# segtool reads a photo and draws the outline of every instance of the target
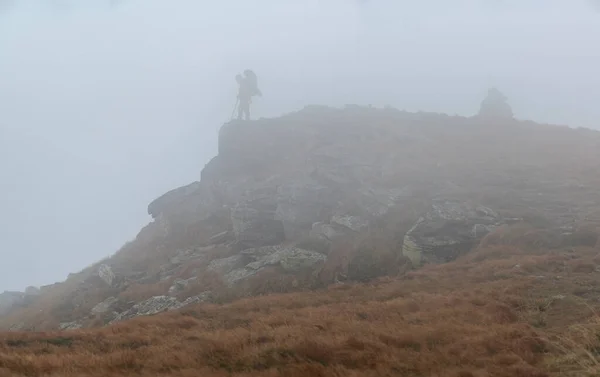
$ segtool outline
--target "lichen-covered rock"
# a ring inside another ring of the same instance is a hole
[[[308,237],[319,240],[332,241],[343,237],[347,234],[338,226],[321,222],[317,222],[312,225],[312,228]]]
[[[260,270],[249,268],[238,268],[228,273],[223,277],[223,281],[228,285],[231,286],[239,282],[257,274]]]
[[[316,251],[307,250],[295,248],[287,248],[287,250],[281,252],[279,259],[279,263],[285,272],[293,273],[312,268],[317,265],[326,261],[327,257],[324,255]]]
[[[207,291],[195,296],[191,297],[180,303],[176,298],[167,296],[156,296],[134,305],[133,307],[128,310],[117,315],[109,324],[112,324],[121,321],[141,316],[148,316],[167,311],[177,310],[189,305],[205,302],[209,300],[212,292]]]
[[[209,243],[215,245],[222,244],[232,240],[234,239],[232,232],[228,231],[224,231],[214,235],[209,239]]]
[[[337,215],[332,217],[331,223],[339,225],[349,229],[355,232],[360,232],[364,230],[368,229],[369,223],[368,221],[360,217],[356,216],[348,216],[350,215],[344,216]]]
[[[212,293],[209,290],[198,295],[187,298],[186,300],[180,303],[179,303],[168,309],[169,311],[173,310],[177,310],[187,306],[201,303],[209,301]]]
[[[476,241],[488,233],[496,225],[502,223],[500,218],[492,209],[481,206],[473,206],[461,201],[436,201],[429,212],[418,221],[407,233],[404,238],[403,253],[416,266],[426,263],[433,263],[448,262],[469,251]]]
[[[235,269],[243,267],[246,263],[246,258],[242,255],[235,255],[225,258],[215,259],[208,264],[207,270],[214,272],[220,275],[224,275],[230,272]]]
[[[109,311],[113,305],[119,301],[116,297],[110,297],[98,304],[92,308],[91,313],[95,315],[101,314],[105,313]]]
[[[153,315],[167,310],[180,304],[176,298],[167,296],[156,296],[135,305],[130,309],[120,314],[110,322],[112,323],[140,316],[144,316]]]
[[[254,275],[266,267],[273,266],[279,266],[285,273],[295,273],[303,270],[312,268],[321,263],[326,261],[327,257],[323,254],[316,251],[300,249],[296,247],[278,245],[258,248],[248,249],[241,252],[245,257],[254,260],[242,268],[235,269],[224,276],[224,280],[231,285]]]
[[[172,285],[169,289],[168,292],[169,296],[175,296],[182,292],[188,287],[190,283],[198,279],[196,278],[198,277],[193,277],[189,279],[175,279],[175,280]]]
[[[84,326],[78,321],[73,321],[71,322],[60,323],[59,325],[59,329],[62,330],[66,331],[67,330],[76,330],[81,328]]]
[[[116,277],[112,269],[109,265],[105,264],[103,264],[99,266],[98,271],[98,275],[107,285],[112,286],[114,281]]]

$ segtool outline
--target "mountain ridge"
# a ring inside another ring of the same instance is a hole
[[[320,288],[339,281],[362,281],[405,273],[407,265],[449,262],[470,251],[483,237],[513,223],[542,223],[558,235],[548,243],[555,248],[579,230],[596,229],[599,210],[595,190],[600,181],[594,174],[594,164],[600,160],[600,137],[598,132],[510,119],[452,116],[430,113],[409,113],[395,109],[353,105],[339,109],[315,105],[278,118],[226,123],[219,132],[218,154],[203,168],[200,180],[167,192],[149,204],[148,213],[154,218],[135,238],[111,257],[69,277],[65,282],[45,287],[1,318],[0,323],[5,329],[36,330],[105,325],[121,318],[154,313],[202,301],[221,302],[256,294]],[[563,157],[554,151],[568,151]]]

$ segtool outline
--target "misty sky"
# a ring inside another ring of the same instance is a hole
[[[235,74],[249,67],[256,70],[263,95],[252,107],[254,117],[273,116],[312,104],[342,105],[348,103],[392,105],[402,109],[446,112],[467,115],[475,113],[488,87],[494,84],[507,94],[517,117],[594,128],[600,118],[600,14],[591,1],[563,0],[431,0],[413,1],[391,0],[218,0],[0,0],[0,205],[0,291],[52,283],[116,251],[126,241],[132,239],[147,221],[146,204],[166,191],[199,178],[201,168],[216,152],[217,128],[230,117],[235,100]]]

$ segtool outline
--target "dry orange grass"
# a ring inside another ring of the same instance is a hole
[[[241,300],[225,305],[201,305],[178,312],[137,319],[101,329],[46,333],[4,333],[0,339],[0,376],[158,376],[441,376],[457,377],[510,376],[592,376],[598,373],[600,341],[596,335],[600,329],[595,315],[600,283],[597,252],[593,247],[540,252],[501,244],[490,245],[447,265],[429,266],[397,278],[384,278],[371,283],[338,285],[320,291],[265,296]]]

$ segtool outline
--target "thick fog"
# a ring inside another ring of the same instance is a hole
[[[553,0],[518,1],[282,0],[226,0],[214,1],[182,0],[0,0],[0,236],[0,290],[52,283],[114,252],[149,221],[146,204],[166,191],[198,179],[202,167],[216,152],[217,128],[230,118],[236,95],[235,74],[249,67],[257,72],[263,97],[254,101],[252,117],[270,117],[311,104],[342,105],[348,103],[391,105],[404,109],[473,115],[489,86],[496,85],[508,96],[517,117],[576,126],[595,127],[600,116],[600,16],[598,2]]]

